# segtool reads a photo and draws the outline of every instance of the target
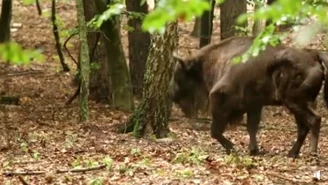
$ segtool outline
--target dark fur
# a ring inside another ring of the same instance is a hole
[[[211,135],[225,148],[228,154],[233,148],[233,143],[224,137],[223,133],[228,123],[237,121],[241,119],[245,112],[247,115],[247,129],[250,136],[250,142],[249,146],[250,154],[254,154],[258,153],[258,149],[256,135],[261,117],[262,108],[267,105],[286,106],[295,117],[298,130],[297,140],[290,151],[288,156],[297,157],[307,134],[310,129],[312,136],[310,146],[312,152],[316,152],[317,148],[321,122],[321,118],[315,110],[311,106],[315,100],[321,88],[323,80],[325,80],[324,94],[325,100],[328,106],[328,84],[326,79],[328,74],[324,72],[327,61],[327,57],[314,50],[297,49],[291,48],[281,45],[275,47],[267,46],[266,50],[262,52],[256,57],[252,57],[245,63],[233,64],[232,59],[247,51],[253,42],[253,38],[249,37],[233,37],[215,44],[211,44],[198,50],[195,54],[186,59],[176,58],[178,62],[175,67],[174,76],[171,83],[171,93],[173,101],[178,104],[186,100],[199,88],[206,88],[209,95],[210,109],[212,116]]]

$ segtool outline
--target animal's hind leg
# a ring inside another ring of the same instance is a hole
[[[250,139],[249,146],[249,151],[250,155],[255,155],[259,152],[256,135],[257,135],[258,127],[261,120],[262,112],[262,107],[255,107],[257,108],[253,108],[247,112],[247,130],[249,134]]]
[[[319,137],[321,126],[321,117],[312,107],[308,106],[309,111],[312,116],[310,120],[309,121],[311,125],[310,126],[311,131],[310,148],[310,152],[313,154],[317,153],[317,150]]]
[[[299,114],[295,114],[294,116],[296,121],[297,127],[297,139],[292,148],[289,152],[288,155],[290,157],[296,158],[298,155],[306,137],[310,129],[309,128],[306,124],[306,121],[304,120],[304,116]]]
[[[297,157],[306,137],[309,131],[310,130],[311,130],[310,151],[311,153],[315,153],[317,152],[317,148],[320,130],[321,122],[321,117],[312,109],[310,105],[306,105],[306,106],[301,107],[291,106],[293,107],[288,107],[295,116],[296,121],[298,130],[298,134],[297,139],[292,148],[289,152],[288,156],[293,157]]]

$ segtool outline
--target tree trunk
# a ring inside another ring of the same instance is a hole
[[[215,0],[209,0],[209,1],[211,4],[211,10],[209,11],[204,11],[204,12],[201,17],[201,23],[200,39],[199,48],[203,48],[202,47],[207,45],[211,42],[211,38],[213,27],[213,21],[215,4]]]
[[[10,39],[10,28],[12,13],[12,0],[2,0],[2,5],[0,21],[0,43],[8,42]]]
[[[89,119],[88,96],[89,94],[89,80],[90,70],[89,53],[87,39],[87,29],[85,21],[83,6],[83,4],[82,0],[76,0],[77,18],[79,29],[80,51],[80,58],[81,58],[80,62],[81,72],[80,70],[81,82],[81,88],[79,100],[80,106],[80,120],[83,122],[88,121]]]
[[[96,69],[94,68],[91,69],[90,80],[90,99],[97,101],[95,102],[100,102],[109,103],[111,98],[110,85],[109,66],[107,62],[106,50],[104,42],[104,36],[100,33],[92,32],[88,32],[87,35],[89,50],[90,59],[90,63],[96,64],[100,67]],[[87,22],[91,20],[97,13],[97,11],[93,0],[83,0],[84,8],[85,18]]]
[[[150,44],[150,36],[148,32],[143,32],[141,28],[142,22],[143,19],[139,18],[129,18],[128,25],[134,29],[128,32],[129,50],[129,66],[134,95],[139,99],[142,96],[143,78],[145,71],[145,67],[148,55]],[[141,13],[148,14],[148,7],[146,2],[141,7],[142,0],[125,0],[126,4],[127,11],[131,11]]]
[[[234,36],[238,33],[237,32],[234,28],[235,25],[236,27],[236,20],[238,17],[240,15],[247,12],[247,1],[243,0],[226,0],[221,4],[220,9],[220,26],[221,30],[220,37],[221,35],[221,40]],[[237,26],[245,27],[248,25],[245,23]]]
[[[111,103],[112,107],[125,111],[129,111],[133,110],[134,106],[132,89],[130,77],[127,65],[121,40],[120,29],[120,22],[119,15],[115,16],[112,16],[112,18],[104,22],[101,28],[102,31],[105,36],[105,43],[108,60],[109,67],[110,81],[112,92]],[[96,0],[95,4],[99,14],[101,14],[107,10],[107,5],[111,3],[106,4],[101,0]]]
[[[192,31],[190,35],[194,37],[198,38],[200,37],[201,25],[201,19],[200,17],[196,17],[195,20],[194,26]]]
[[[253,36],[256,36],[264,29],[265,25],[264,21],[258,20],[254,20],[254,22],[252,32]],[[264,0],[257,0],[256,2],[255,0],[255,4],[254,11],[255,11],[259,9],[264,6]]]
[[[134,135],[137,137],[142,137],[145,133],[147,127],[151,126],[153,134],[158,138],[166,137],[169,132],[168,124],[170,115],[172,102],[169,97],[169,83],[172,76],[174,63],[172,54],[174,49],[177,47],[178,41],[177,23],[171,23],[166,28],[165,34],[161,36],[157,34],[152,37],[152,48],[151,46],[146,66],[146,72],[144,77],[143,100],[130,118],[126,125],[121,128],[121,131],[126,132],[134,131]]]

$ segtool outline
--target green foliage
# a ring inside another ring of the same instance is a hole
[[[93,178],[89,180],[87,184],[90,185],[101,185],[105,184],[105,183],[104,179],[100,177],[95,177],[97,178]]]
[[[233,153],[233,154],[228,155],[224,157],[224,161],[228,164],[232,164],[237,166],[242,167],[250,168],[254,166],[255,165],[253,159],[248,156],[241,156],[237,154]]]
[[[253,45],[244,55],[235,59],[235,62],[244,62],[251,56],[257,56],[260,51],[264,50],[267,44],[273,45],[273,46],[279,43],[281,39],[285,38],[285,35],[276,33],[274,33],[275,28],[274,24],[277,25],[284,25],[290,23],[296,23],[294,24],[302,23],[310,17],[316,18],[315,22],[307,26],[299,31],[297,37],[295,37],[294,42],[296,44],[300,44],[305,45],[309,43],[318,32],[323,31],[328,22],[326,18],[327,14],[327,2],[318,0],[278,0],[270,6],[262,7],[251,14],[244,14],[240,16],[237,20],[238,23],[246,22],[249,17],[255,20],[271,20],[272,24],[265,28],[265,30],[257,36]]]
[[[18,44],[14,42],[7,42],[9,43],[0,44],[0,53],[1,59],[5,62],[9,62],[13,64],[27,64],[33,59],[34,59],[41,62],[44,61],[44,57],[39,50],[25,50]]]
[[[190,0],[186,1],[178,0],[162,0],[158,1],[157,6],[153,11],[146,16],[144,20],[142,25],[142,29],[151,32],[149,33],[157,32],[164,33],[166,24],[175,21],[177,17],[179,17],[187,21],[192,20],[194,16],[201,16],[203,12],[210,9],[210,4],[205,0]]]
[[[199,148],[197,148],[193,147],[191,151],[185,152],[181,152],[177,153],[177,154],[173,160],[174,163],[189,163],[198,165],[203,163],[208,156],[206,152],[205,152]]]
[[[100,15],[97,15],[87,23],[87,26],[90,27],[96,28],[100,28],[102,24],[113,16],[121,14],[122,10],[124,7],[125,6],[121,3],[117,3],[109,5],[109,8]]]
[[[30,5],[35,3],[35,0],[24,0],[22,1],[24,5]]]
[[[106,165],[106,169],[108,170],[112,169],[113,165],[114,162],[112,158],[108,157],[107,157],[103,159],[102,162],[102,163]]]

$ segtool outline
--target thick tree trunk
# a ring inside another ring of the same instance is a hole
[[[225,0],[220,6],[220,24],[221,31],[220,35],[222,40],[236,35],[237,31],[233,27],[236,26],[236,20],[238,17],[240,15],[247,12],[247,1],[243,0]],[[245,24],[239,25],[237,26],[245,27],[247,26],[246,22]]]
[[[209,0],[209,1],[211,4],[211,10],[209,11],[205,11],[201,17],[201,22],[200,39],[199,48],[203,48],[202,47],[207,45],[211,42],[211,38],[213,27],[213,21],[215,4],[215,0]]]
[[[129,52],[129,66],[134,95],[139,99],[142,95],[143,79],[145,71],[145,67],[148,55],[150,44],[150,36],[148,32],[143,32],[141,28],[142,22],[143,19],[139,18],[129,18],[128,25],[134,29],[128,32],[129,48],[128,46]],[[126,0],[126,5],[127,11],[131,11],[141,13],[148,14],[148,7],[146,2],[141,7],[142,0]]]
[[[87,36],[88,42],[90,59],[90,63],[98,64],[99,68],[95,69],[91,69],[90,80],[90,98],[96,101],[96,102],[100,102],[109,103],[111,98],[110,85],[109,66],[107,62],[106,50],[104,42],[104,36],[100,33],[92,32],[88,32]],[[96,6],[95,8],[94,0],[83,0],[84,8],[85,18],[87,22],[91,20],[97,13]]]
[[[6,42],[10,40],[10,28],[12,13],[12,0],[2,0],[2,5],[0,21],[0,43]]]
[[[125,111],[129,111],[133,110],[134,106],[132,89],[130,77],[127,64],[125,58],[124,52],[121,40],[120,29],[120,21],[119,16],[113,16],[112,18],[104,22],[101,29],[106,38],[104,39],[108,58],[109,62],[109,66],[110,82],[112,91],[111,102],[112,107]],[[107,5],[111,3],[106,4],[101,0],[96,0],[95,3],[97,9],[100,14],[107,10]]]
[[[80,62],[81,72],[80,70],[81,82],[81,88],[79,100],[80,106],[80,119],[82,122],[90,120],[89,119],[88,97],[89,93],[89,80],[90,68],[89,55],[87,39],[87,29],[85,21],[83,6],[83,4],[82,0],[76,0],[77,16],[78,23],[79,27],[80,49],[81,47],[80,54],[81,52],[80,57],[81,58]]]
[[[166,28],[165,34],[161,36],[157,34],[152,37],[152,47],[151,47],[146,65],[146,72],[144,77],[143,100],[130,118],[127,124],[122,126],[121,131],[126,132],[131,132],[133,129],[135,137],[141,137],[145,134],[146,128],[150,126],[153,132],[157,138],[166,137],[169,132],[168,125],[172,103],[169,97],[169,84],[172,74],[174,63],[172,54],[174,49],[177,47],[178,36],[177,29],[177,23],[171,23]]]

